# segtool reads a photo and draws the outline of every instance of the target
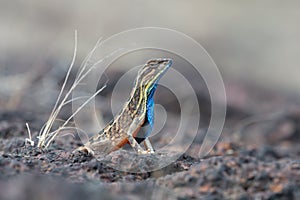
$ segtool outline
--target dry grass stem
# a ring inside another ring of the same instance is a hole
[[[90,52],[84,60],[81,66],[80,65],[80,70],[76,78],[68,91],[65,95],[63,95],[66,85],[75,62],[77,51],[77,33],[75,30],[75,45],[72,60],[66,75],[62,86],[55,104],[50,115],[48,119],[41,129],[38,136],[38,142],[37,147],[42,148],[47,148],[59,133],[64,130],[69,129],[67,130],[74,129],[79,130],[75,127],[71,127],[67,126],[71,119],[85,106],[97,95],[106,87],[107,82],[91,96],[85,96],[77,97],[72,99],[68,99],[74,90],[78,85],[82,84],[82,80],[94,69],[96,65],[102,62],[105,58],[98,61],[91,65],[90,62],[91,58],[95,51],[98,47],[101,39],[98,40],[94,48]],[[68,104],[80,99],[83,99],[86,98],[88,99],[66,120],[65,120],[63,124],[59,126],[56,130],[52,131],[55,120],[56,121],[59,114],[62,108]]]

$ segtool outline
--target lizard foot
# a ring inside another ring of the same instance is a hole
[[[138,154],[143,155],[147,154],[151,154],[156,153],[154,151],[149,149],[147,150],[140,150],[140,148],[137,152]]]
[[[94,151],[88,147],[86,146],[83,146],[79,147],[73,151],[73,153],[76,152],[82,152],[87,154],[90,155],[94,156]]]

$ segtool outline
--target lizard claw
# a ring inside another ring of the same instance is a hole
[[[149,150],[138,150],[138,152],[137,153],[141,155],[149,154],[153,154],[155,152],[153,151],[152,151],[148,149]]]
[[[94,156],[94,151],[88,147],[86,146],[83,146],[79,147],[73,151],[73,153],[76,152],[82,152],[87,154],[90,155]]]

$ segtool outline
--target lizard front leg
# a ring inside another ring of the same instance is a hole
[[[140,125],[142,120],[138,118],[135,118],[129,128],[127,132],[127,138],[129,142],[129,143],[134,150],[139,154],[148,154],[151,153],[147,150],[144,150],[138,143],[135,139],[134,140],[133,133],[138,129]],[[149,141],[150,146],[152,147],[150,143]]]
[[[149,140],[149,138],[145,138],[145,141],[144,139],[143,143],[146,148],[147,152],[151,154],[154,153],[154,150]]]

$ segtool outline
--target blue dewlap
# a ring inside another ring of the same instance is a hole
[[[150,90],[150,91],[147,98],[146,107],[146,114],[144,123],[141,128],[139,132],[135,138],[138,143],[142,142],[142,141],[150,135],[154,124],[154,105],[155,105],[153,96],[156,90],[157,84],[155,84]]]

